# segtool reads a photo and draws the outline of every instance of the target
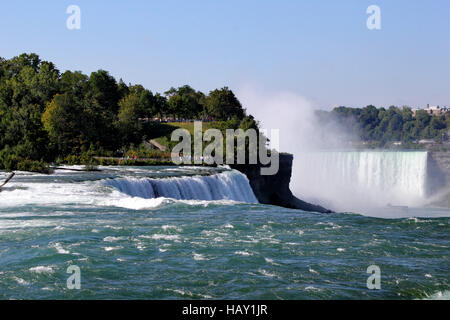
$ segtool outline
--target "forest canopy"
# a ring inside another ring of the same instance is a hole
[[[105,70],[99,70],[86,75],[79,71],[66,71],[61,73],[52,62],[42,61],[37,54],[31,53],[7,59],[0,58],[0,169],[15,170],[22,161],[34,161],[51,162],[58,158],[63,158],[69,155],[79,155],[89,152],[93,154],[113,154],[130,146],[140,144],[145,136],[151,136],[151,120],[156,118],[227,121],[232,120],[240,122],[248,117],[240,102],[229,88],[215,89],[207,95],[186,85],[178,88],[171,88],[163,94],[155,93],[139,84],[125,84],[120,78],[119,82]]]
[[[361,141],[366,142],[374,142],[376,147],[383,147],[394,142],[401,142],[407,144],[416,143],[422,139],[431,139],[437,142],[441,142],[446,139],[450,128],[450,112],[440,115],[431,115],[425,110],[417,110],[415,115],[410,107],[398,107],[392,106],[387,109],[383,108],[377,108],[372,105],[361,108],[351,108],[342,106],[335,108],[331,111],[320,111],[316,112],[319,122],[325,127],[331,124],[336,124],[341,128],[345,128],[352,136]]]
[[[41,60],[38,55],[31,53],[7,59],[0,58],[0,168],[9,170],[34,168],[39,171],[43,164],[70,157],[100,155],[113,156],[122,155],[136,146],[141,146],[144,140],[162,135],[161,130],[168,127],[154,125],[156,121],[169,120],[173,121],[194,120],[214,121],[220,128],[258,128],[258,123],[243,107],[233,92],[227,87],[212,90],[207,94],[196,90],[188,85],[170,89],[163,93],[155,93],[139,84],[126,84],[122,79],[118,81],[105,70],[99,70],[86,75],[79,71],[66,71],[61,73],[52,62]],[[399,108],[392,106],[387,109],[370,105],[363,108],[338,107],[330,111],[318,111],[317,116],[324,129],[331,124],[336,124],[347,129],[359,141],[375,142],[377,147],[383,147],[393,142],[401,141],[406,144],[415,143],[420,139],[433,139],[437,141],[447,138],[447,133],[450,128],[450,113],[437,116],[430,115],[423,109],[415,113],[408,107]]]

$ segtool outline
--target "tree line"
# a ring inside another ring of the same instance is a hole
[[[253,121],[232,91],[227,87],[213,90],[207,95],[186,85],[178,88],[172,88],[162,94],[153,92],[138,84],[125,84],[120,78],[119,82],[105,70],[94,71],[88,76],[79,71],[66,71],[61,73],[52,62],[41,60],[38,55],[31,53],[7,59],[0,58],[0,169],[20,169],[20,164],[36,161],[51,162],[60,157],[90,153],[111,155],[132,145],[141,143],[143,137],[151,135],[152,128],[147,119],[166,117],[188,119],[206,119],[220,121]]]
[[[394,142],[402,142],[406,144],[416,143],[421,139],[432,139],[439,142],[447,138],[448,131],[450,128],[450,111],[442,115],[429,115],[426,110],[417,110],[414,117],[411,107],[398,107],[392,106],[388,108],[377,108],[372,105],[361,108],[351,108],[342,106],[335,108],[331,111],[320,111],[316,112],[320,123],[325,126],[336,123],[339,127],[344,128],[355,137],[362,141],[370,142],[374,142],[377,146],[382,147]]]

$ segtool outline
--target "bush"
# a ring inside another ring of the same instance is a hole
[[[94,166],[99,164],[97,160],[87,153],[84,153],[80,155],[70,155],[65,157],[63,161],[65,164],[70,165],[79,165]]]
[[[98,165],[91,164],[87,164],[86,166],[85,164],[84,170],[87,171],[100,171],[97,166]]]
[[[118,160],[110,158],[101,158],[98,160],[98,164],[104,166],[106,166],[117,165],[118,161]]]
[[[0,152],[0,169],[8,171],[12,171],[16,170],[34,172],[43,173],[47,174],[51,173],[51,169],[48,166],[48,164],[42,161],[30,160],[25,159],[17,155],[13,149],[7,147]]]
[[[171,156],[170,152],[166,151],[165,152],[160,150],[147,148],[149,147],[145,146],[147,145],[141,144],[140,145],[136,147],[132,145],[125,153],[125,156],[130,158],[139,159],[137,158],[158,159],[169,159],[172,157]]]
[[[49,168],[47,164],[41,161],[25,160],[23,160],[17,163],[17,170],[22,171],[35,172],[40,173],[49,174],[53,171]]]

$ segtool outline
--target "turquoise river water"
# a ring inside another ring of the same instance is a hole
[[[52,175],[18,173],[0,194],[0,299],[429,299],[449,299],[450,249],[450,212],[444,209],[418,208],[394,214],[380,210],[375,217],[346,213],[325,215],[258,204],[245,176],[236,171],[173,167],[103,167],[101,172],[88,173],[59,170]],[[367,267],[377,265],[381,271],[381,289],[372,291],[367,288]],[[80,289],[68,289],[67,280],[72,274],[67,272],[71,265],[80,269]],[[1,182],[7,173],[0,173]]]

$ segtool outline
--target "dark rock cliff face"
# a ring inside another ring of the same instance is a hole
[[[298,209],[306,211],[325,213],[329,213],[333,212],[320,206],[308,203],[297,198],[293,195],[289,187],[292,171],[293,154],[279,154],[279,170],[277,174],[273,175],[261,175],[261,169],[262,165],[231,165],[232,168],[238,170],[246,175],[255,194],[260,203],[274,205],[292,209]]]

